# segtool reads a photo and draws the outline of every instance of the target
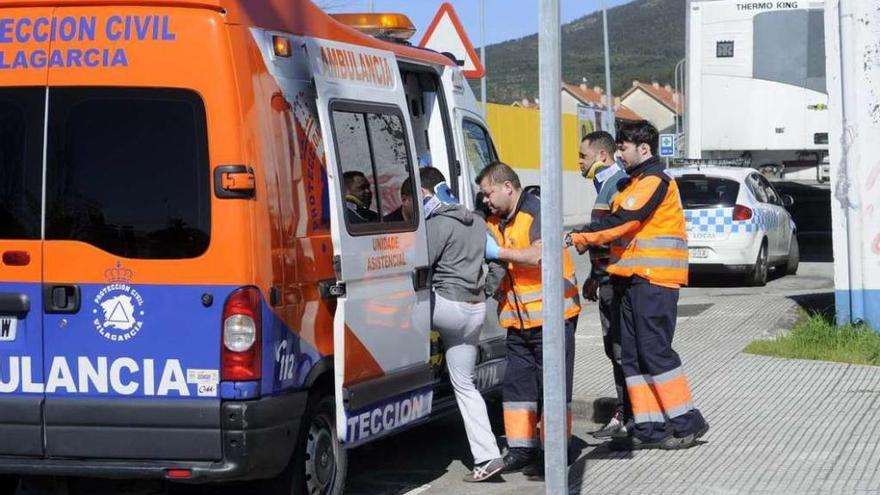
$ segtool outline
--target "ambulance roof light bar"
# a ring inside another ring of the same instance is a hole
[[[343,14],[330,14],[333,18],[340,22],[371,36],[379,38],[390,39],[395,41],[404,42],[408,40],[415,34],[416,30],[414,25],[408,17],[402,14],[384,13],[385,14],[361,13],[347,13]]]

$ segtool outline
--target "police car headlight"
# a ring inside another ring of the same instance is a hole
[[[229,351],[238,352],[243,352],[249,350],[253,345],[256,339],[256,325],[252,317],[245,315],[237,314],[228,317],[224,321],[224,344]]]

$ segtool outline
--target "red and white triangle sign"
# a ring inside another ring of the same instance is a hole
[[[465,77],[473,79],[482,78],[485,74],[485,70],[456,13],[450,3],[443,3],[419,44],[420,47],[428,48],[441,53],[446,52],[453,54],[457,60],[465,62],[462,68]]]

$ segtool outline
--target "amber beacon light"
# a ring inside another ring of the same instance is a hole
[[[408,17],[402,14],[333,14],[332,17],[338,21],[369,35],[380,38],[390,38],[395,40],[404,41],[408,40],[415,34],[416,30],[414,25]]]
[[[289,38],[284,36],[276,35],[272,37],[273,42],[274,54],[279,57],[287,58],[291,56],[291,46]]]

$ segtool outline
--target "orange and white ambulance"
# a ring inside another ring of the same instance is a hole
[[[274,478],[283,493],[340,493],[345,482],[346,450],[423,421],[455,404],[431,339],[429,272],[424,219],[415,200],[416,215],[401,215],[402,195],[418,198],[418,165],[429,161],[449,177],[453,192],[473,208],[473,177],[496,156],[487,128],[460,70],[449,58],[405,43],[415,28],[401,15],[330,16],[308,0],[0,0],[0,474],[163,478],[187,483]],[[484,392],[498,387],[504,370],[502,330],[489,325],[484,332],[476,381]]]

